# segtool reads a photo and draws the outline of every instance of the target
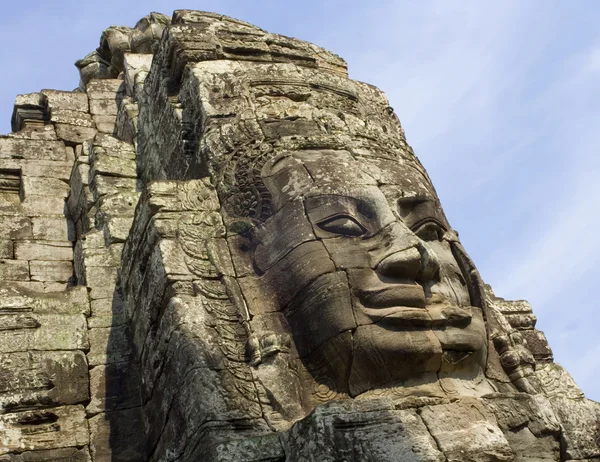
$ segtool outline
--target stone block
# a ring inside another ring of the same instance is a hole
[[[133,216],[120,216],[116,217],[106,217],[103,228],[106,243],[108,244],[125,242],[129,235],[133,220]]]
[[[51,406],[75,404],[81,403],[89,399],[89,385],[87,361],[84,354],[79,351],[31,351],[27,352],[0,353],[0,367],[2,371],[2,380],[0,384],[0,407],[3,413],[24,408],[41,408]]]
[[[33,239],[37,240],[56,241],[66,241],[73,237],[69,235],[69,227],[66,217],[48,216],[46,217],[35,217],[31,218]]]
[[[51,196],[65,198],[69,195],[70,188],[67,182],[58,179],[37,177],[22,177],[22,190],[24,198],[28,198],[30,195],[35,196]]]
[[[136,167],[135,161],[107,155],[97,155],[93,160],[91,171],[90,173],[92,176],[97,175],[104,175],[116,177],[137,178]]]
[[[48,106],[54,114],[58,110],[66,110],[87,113],[89,109],[87,93],[81,92],[76,92],[52,90],[42,90],[41,94],[46,98]]]
[[[5,191],[0,191],[0,215],[13,217],[17,216],[21,217],[24,215],[23,211],[23,207],[20,200],[19,195]]]
[[[100,299],[94,300],[90,303],[91,309],[91,315],[88,319],[88,328],[105,327],[111,327],[124,325],[127,321],[122,300],[119,294],[115,293],[115,297],[108,299]]]
[[[51,113],[51,121],[55,124],[63,124],[75,126],[83,128],[93,128],[93,124],[91,116],[87,112],[83,113],[83,112],[66,109],[54,109]]]
[[[88,427],[83,406],[65,406],[41,410],[31,410],[0,415],[0,455],[31,450],[43,450],[73,447],[82,447],[89,443]]]
[[[125,93],[125,88],[124,81],[120,79],[93,79],[88,82],[86,89],[87,93],[93,97],[100,97],[104,98],[111,97],[106,95],[114,95],[118,93]]]
[[[32,228],[30,218],[24,217],[0,216],[0,236],[4,239],[32,239]]]
[[[63,196],[50,196],[36,195],[30,194],[32,195],[26,196],[22,203],[22,207],[19,213],[30,217],[53,215],[58,215],[64,218],[65,210],[65,201]]]
[[[415,410],[394,410],[390,402],[383,400],[375,400],[370,402],[337,401],[317,407],[309,416],[293,425],[284,441],[286,448],[286,461],[297,462],[306,460],[347,461],[356,461],[369,460],[381,462],[446,462],[446,457],[439,451],[436,442]]]
[[[90,299],[95,300],[95,299],[112,298],[115,292],[115,285],[117,278],[118,268],[114,267],[101,267],[91,266],[86,268],[86,281],[89,291]]]
[[[91,114],[95,115],[112,116],[116,117],[118,110],[117,102],[114,96],[112,98],[100,99],[94,98],[90,98],[90,110]],[[90,95],[91,97],[95,95]]]
[[[104,150],[103,152],[111,156],[131,159],[135,159],[136,153],[136,149],[132,144],[107,134],[98,134],[94,141],[94,150],[100,147]]]
[[[249,462],[294,460],[295,455],[291,456],[293,458],[286,458],[280,439],[278,435],[273,434],[263,436],[249,437],[242,439],[218,443],[207,448],[202,444],[192,450],[190,456],[191,460],[201,460],[207,462],[228,462],[233,460]],[[311,453],[308,460],[314,459],[316,455]],[[378,459],[383,462],[385,459]]]
[[[50,161],[20,161],[20,164],[23,176],[30,177],[41,177],[58,179],[67,182],[69,178],[72,167],[72,162]]]
[[[122,192],[135,192],[136,188],[137,180],[130,178],[123,178],[100,175],[95,175],[91,181],[90,186],[96,200],[108,194],[118,194]]]
[[[82,256],[85,260],[84,263],[86,267],[120,267],[120,261],[123,244],[113,244],[108,248],[98,248],[82,246]],[[104,243],[103,235],[101,233],[102,239],[102,243]]]
[[[73,275],[73,266],[71,261],[30,261],[30,272],[32,281],[55,282],[67,282]]]
[[[93,115],[93,120],[97,130],[99,133],[108,134],[113,134],[115,127],[116,119],[116,115]]]
[[[32,350],[86,350],[89,345],[86,318],[82,315],[40,314],[26,312],[21,314],[8,314],[0,317],[0,351],[8,353],[13,352],[20,352]]]
[[[449,462],[488,462],[513,461],[513,454],[504,435],[498,426],[493,415],[476,399],[464,399],[451,404],[442,404],[435,406],[426,406],[420,410],[420,414],[428,429]]]
[[[526,342],[527,347],[531,352],[536,359],[537,360],[552,360],[553,353],[543,332],[536,329],[527,330],[521,331],[521,334]]]
[[[60,139],[70,143],[83,143],[84,141],[93,139],[97,132],[96,128],[64,123],[56,123],[55,126],[57,137]]]
[[[67,160],[67,155],[64,143],[61,141],[50,141],[32,140],[4,137],[0,137],[0,158],[25,159],[42,160],[63,161]]]
[[[62,314],[73,315],[77,314],[88,315],[90,310],[86,287],[81,286],[69,287],[56,294],[50,294],[44,293],[44,285],[40,282],[24,282],[22,283],[2,283],[0,286],[0,311],[16,313],[28,313],[32,312],[38,314]]]
[[[133,216],[137,204],[140,196],[140,192],[123,192],[117,195],[106,195],[100,198],[98,206],[99,209],[106,213],[114,215],[124,215]]]
[[[3,456],[0,456],[0,462],[62,462],[66,461],[71,462],[91,462],[91,460],[88,446],[84,446],[83,448],[74,448],[76,447],[45,450],[35,451],[27,451],[16,454],[11,454]]]
[[[15,99],[15,106],[32,106],[43,107],[47,105],[47,101],[46,96],[42,92],[38,92],[25,94],[18,94]]]
[[[71,261],[73,258],[72,244],[68,241],[30,241],[27,240],[23,241],[17,241],[15,244],[15,258],[21,260],[33,260],[56,261]]]
[[[7,259],[13,259],[14,255],[14,250],[13,241],[10,240],[0,239],[0,258]]]
[[[561,439],[563,440],[564,447],[563,449],[566,459],[589,459],[600,458],[600,403],[595,402],[584,398],[578,399],[572,399],[564,397],[551,397],[550,400],[562,427]]]
[[[124,61],[125,83],[128,95],[134,95],[134,87],[138,73],[143,72],[148,72],[151,66],[153,55],[151,54],[124,53]]]
[[[90,349],[87,355],[88,362],[90,366],[94,366],[117,363],[126,361],[132,358],[132,354],[127,327],[125,326],[117,326],[108,328],[93,328],[89,330]]]
[[[95,366],[90,372],[90,381],[91,399],[89,404],[86,408],[86,412],[89,416],[104,412],[136,407],[142,405],[139,388],[139,373],[137,369],[137,365],[130,361],[113,364]]]
[[[560,445],[558,440],[551,435],[545,436],[537,436],[533,434],[529,428],[525,427],[514,431],[505,432],[505,435],[515,456],[514,460],[517,462],[555,462],[560,460]]]
[[[99,414],[89,419],[90,437],[90,450],[95,461],[111,461],[115,460],[130,461],[144,461],[148,459],[144,449],[146,441],[140,434],[140,429],[143,428],[142,413],[141,407]]]
[[[40,126],[38,125],[34,125],[30,127],[24,127],[19,131],[11,134],[11,138],[21,139],[51,141],[57,141],[57,139],[53,125],[49,124]]]
[[[0,280],[9,281],[30,281],[29,263],[28,261],[18,260],[0,260]]]

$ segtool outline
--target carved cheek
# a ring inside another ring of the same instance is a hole
[[[254,254],[254,263],[260,275],[284,258],[293,250],[301,244],[307,242],[316,240],[312,227],[305,214],[302,202],[296,201],[287,205],[264,224],[257,234],[256,243],[256,248]]]
[[[317,241],[310,241],[302,244],[287,254],[265,272],[259,279],[261,288],[266,292],[274,294],[279,309],[286,307],[295,296],[303,291],[310,283],[323,274],[334,272],[335,268],[322,243]]]

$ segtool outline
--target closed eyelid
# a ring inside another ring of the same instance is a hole
[[[402,220],[410,229],[415,230],[429,222],[435,224],[444,230],[448,230],[450,228],[442,211],[438,201],[432,198],[422,197],[414,197],[410,198],[400,198],[397,203],[399,214]]]
[[[364,235],[367,231],[367,230],[358,220],[351,216],[346,214],[336,214],[317,223],[317,224],[322,230],[336,234],[352,236],[356,237]]]

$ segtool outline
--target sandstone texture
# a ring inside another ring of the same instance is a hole
[[[399,121],[383,93],[371,85],[349,79],[344,59],[311,43],[263,31],[249,23],[213,13],[177,9],[171,17],[151,12],[133,28],[112,26],[103,31],[98,49],[76,63],[82,81],[74,92],[47,90],[16,97],[11,134],[0,136],[0,461],[357,461],[500,462],[600,461],[600,404],[587,399],[566,371],[553,361],[552,352],[528,302],[503,300],[486,285],[448,222],[431,181],[406,139]]]

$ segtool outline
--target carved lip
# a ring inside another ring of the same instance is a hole
[[[366,289],[359,289],[355,291],[360,301],[365,308],[370,308],[379,311],[382,309],[397,307],[424,308],[426,302],[423,287],[416,283],[411,284],[402,284],[384,285],[379,287]]]
[[[432,318],[425,308],[425,296],[422,286],[416,283],[400,284],[388,284],[384,283],[367,289],[355,289],[355,293],[361,305],[361,310],[372,322],[382,325],[414,327],[432,327]]]
[[[428,328],[443,328],[447,326],[462,328],[470,323],[472,315],[470,308],[455,306],[436,294],[432,299],[426,299],[421,284],[398,284],[382,286],[372,289],[354,290],[361,305],[360,310],[374,323],[382,325]]]
[[[362,308],[362,312],[374,323],[383,326],[388,325],[398,327],[416,327],[429,328],[433,327],[433,322],[431,317],[427,310],[422,308],[406,307],[395,306],[387,308]]]

